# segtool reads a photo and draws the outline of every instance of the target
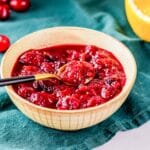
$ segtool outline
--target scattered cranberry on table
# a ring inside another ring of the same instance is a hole
[[[8,19],[10,17],[11,11],[12,10],[18,12],[23,12],[28,10],[30,6],[31,5],[30,0],[0,0],[0,20],[3,20],[1,21]]]
[[[4,52],[8,49],[10,45],[10,41],[8,37],[4,35],[0,35],[0,52]]]
[[[10,16],[10,10],[9,5],[5,4],[0,4],[0,20],[5,20],[9,18]]]
[[[62,81],[55,79],[44,80],[26,83],[19,84],[14,86],[16,93],[30,102],[43,107],[52,108],[62,110],[66,110],[79,109],[91,107],[99,105],[108,101],[120,93],[126,81],[126,76],[123,68],[121,64],[113,54],[108,51],[101,48],[95,46],[79,45],[59,45],[55,46],[41,49],[32,49],[27,51],[20,56],[15,64],[12,72],[12,76],[18,76],[33,75],[39,73],[57,73],[58,68],[62,66],[67,63],[67,66],[61,76]],[[87,84],[83,81],[88,77],[94,78]],[[66,85],[64,81],[71,83],[71,85]]]
[[[12,10],[19,12],[25,11],[29,9],[30,5],[30,0],[10,0],[10,3],[9,3]]]

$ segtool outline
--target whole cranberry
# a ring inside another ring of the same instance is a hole
[[[41,70],[42,70],[47,73],[53,73],[54,71],[54,66],[55,68],[54,63],[50,62],[43,62],[41,65]]]
[[[10,10],[9,5],[5,4],[1,4],[3,5],[0,5],[0,20],[5,20],[9,18],[10,16]]]
[[[69,109],[70,110],[74,109],[78,109],[80,105],[79,100],[76,98],[72,96],[67,96],[63,98],[58,101],[56,105],[57,109],[61,110],[65,110]]]
[[[0,4],[7,4],[9,1],[10,0],[0,0]]]
[[[98,105],[107,101],[99,96],[94,96],[92,97],[91,98],[87,100],[87,107],[90,107]]]
[[[10,3],[9,3],[12,10],[19,12],[22,12],[28,10],[30,6],[30,0],[10,0]]]
[[[0,52],[4,52],[5,51],[9,48],[10,45],[10,41],[8,37],[4,35],[0,35]]]
[[[29,75],[33,75],[39,73],[39,68],[35,66],[31,66],[30,65],[26,66],[23,66],[20,74],[23,76]]]
[[[43,91],[41,92],[32,93],[30,97],[30,101],[35,104],[41,106],[51,108],[55,108],[56,103],[55,105],[55,103],[58,101],[56,101],[56,97],[54,95],[46,93],[46,92]]]
[[[31,86],[31,83],[26,83],[24,84],[19,84],[18,87],[18,94],[24,98],[30,99],[29,98],[34,91],[35,93],[35,89]]]
[[[71,84],[72,85],[78,85],[83,83],[83,84],[90,79],[94,77],[95,73],[94,67],[89,63],[87,62],[83,62],[74,60],[74,61],[69,62],[62,73],[61,74],[60,76],[63,81]]]
[[[32,51],[29,51],[25,53],[21,56],[19,60],[22,64],[27,65],[40,66],[44,60],[44,56],[43,58],[42,53],[39,53],[41,52],[30,50]]]

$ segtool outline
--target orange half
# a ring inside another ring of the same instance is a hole
[[[128,21],[136,35],[145,41],[146,41],[150,42],[150,0],[125,0],[125,8]]]

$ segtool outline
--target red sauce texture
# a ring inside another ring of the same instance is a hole
[[[126,80],[126,76],[123,68],[121,64],[117,58],[110,52],[101,48],[91,45],[59,45],[57,46],[49,47],[41,49],[31,49],[22,54],[17,60],[14,67],[12,72],[12,76],[19,76],[34,75],[40,73],[57,73],[58,69],[62,66],[67,63],[67,66],[61,75],[62,81],[55,79],[43,80],[26,83],[18,84],[13,86],[16,93],[22,97],[30,102],[40,106],[50,108],[62,110],[70,110],[86,108],[96,106],[106,102],[110,100],[121,92],[125,84]],[[87,84],[85,84],[86,79],[90,78],[94,78]],[[66,85],[65,82],[70,83],[70,85]]]

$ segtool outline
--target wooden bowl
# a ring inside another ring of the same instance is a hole
[[[118,41],[110,36],[100,32],[89,29],[76,27],[53,27],[55,28],[50,28],[38,31],[30,34],[22,38],[12,45],[6,53],[4,57],[3,57],[1,69],[2,77],[5,78],[10,77],[12,69],[19,55],[29,49],[37,49],[46,47],[54,45],[65,44],[88,44],[95,45],[102,48],[106,49],[112,52],[119,60],[122,64],[124,68],[126,74],[127,80],[125,85],[123,89],[120,94],[115,97],[111,100],[101,105],[85,109],[75,110],[58,110],[41,107],[31,103],[17,95],[11,86],[7,86],[6,89],[9,95],[13,102],[21,112],[22,112],[28,117],[34,121],[42,125],[53,128],[61,130],[78,130],[84,128],[89,127],[98,123],[104,120],[114,113],[122,104],[125,100],[130,92],[135,81],[136,75],[136,64],[134,58],[128,49],[128,48]]]

